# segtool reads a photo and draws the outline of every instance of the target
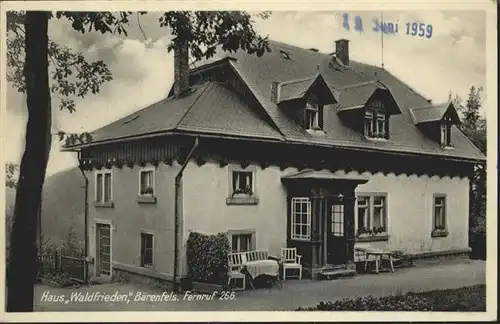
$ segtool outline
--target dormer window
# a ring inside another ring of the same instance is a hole
[[[440,142],[443,147],[450,146],[450,142],[451,125],[447,124],[441,124],[440,127]]]
[[[364,136],[372,138],[387,138],[386,127],[386,114],[372,110],[368,110],[365,112],[364,129]]]
[[[314,100],[310,99],[306,101],[305,118],[305,123],[306,129],[311,130],[321,130],[322,126],[320,120],[320,115],[322,112],[322,105],[321,105],[317,102]]]

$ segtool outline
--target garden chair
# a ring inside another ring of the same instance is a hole
[[[245,274],[241,272],[244,266],[245,261],[245,257],[243,253],[228,253],[228,266],[229,270],[228,275],[228,286],[230,286],[232,279],[242,279],[242,286],[234,290],[245,290],[245,286],[246,278]]]
[[[301,280],[302,276],[302,266],[300,262],[301,260],[301,255],[296,254],[298,253],[296,248],[282,248],[281,251],[282,262],[283,272],[283,280],[286,280],[286,273],[287,269],[295,269],[299,270],[299,280]]]

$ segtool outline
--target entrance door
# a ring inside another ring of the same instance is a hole
[[[111,276],[111,230],[109,224],[97,224],[97,252],[96,254],[98,259],[96,263],[97,265],[97,274],[100,275]]]
[[[345,234],[344,219],[345,218],[344,211],[344,206],[342,202],[334,202],[330,207],[326,216],[328,225],[326,226],[327,232],[327,263],[331,265],[345,264],[347,261],[347,243]]]

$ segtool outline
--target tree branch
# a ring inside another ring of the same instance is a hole
[[[145,40],[147,41],[147,38],[143,29],[140,22],[139,12],[136,13],[137,18],[137,22],[140,30]]]

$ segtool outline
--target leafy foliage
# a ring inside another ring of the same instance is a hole
[[[467,287],[457,289],[437,290],[420,293],[410,293],[403,295],[395,295],[386,297],[378,298],[371,296],[359,298],[346,298],[332,302],[320,302],[316,307],[300,308],[297,310],[306,311],[486,311],[486,285],[477,285],[477,286]]]
[[[227,281],[228,263],[228,254],[230,250],[230,245],[226,233],[221,233],[213,235],[206,235],[195,232],[191,232],[187,241],[187,259],[189,275],[193,278],[194,281],[218,284],[223,284]]]
[[[266,51],[270,51],[267,37],[263,38],[257,34],[252,25],[253,21],[252,16],[248,13],[240,11],[173,11],[171,12],[165,12],[159,19],[160,26],[169,28],[174,36],[174,38],[167,48],[170,52],[180,41],[187,41],[192,55],[195,60],[199,60],[212,57],[216,52],[217,46],[221,46],[224,51],[234,52],[239,49],[243,49],[250,54],[256,54],[261,57]],[[261,13],[257,16],[266,20],[269,15],[269,13]]]
[[[6,184],[5,184],[7,188],[16,189],[19,176],[19,167],[17,164],[11,163],[6,163],[5,169],[6,171],[6,176],[5,178]]]
[[[104,83],[112,80],[111,72],[102,60],[88,62],[82,52],[75,52],[67,46],[62,46],[49,40],[48,52],[49,50],[51,77],[51,93],[60,97],[59,106],[61,110],[75,111],[75,97],[84,98],[88,93],[97,94],[100,88]],[[24,12],[9,11],[7,14],[8,35],[7,40],[7,81],[19,92],[26,92],[26,87],[23,74],[25,55],[24,48],[25,50]],[[106,15],[95,17],[94,25],[101,27],[101,20],[106,20],[113,13],[107,13]],[[56,13],[57,18],[63,17],[63,13]],[[72,14],[76,17],[79,17],[77,12]],[[67,13],[67,18],[72,16]]]

